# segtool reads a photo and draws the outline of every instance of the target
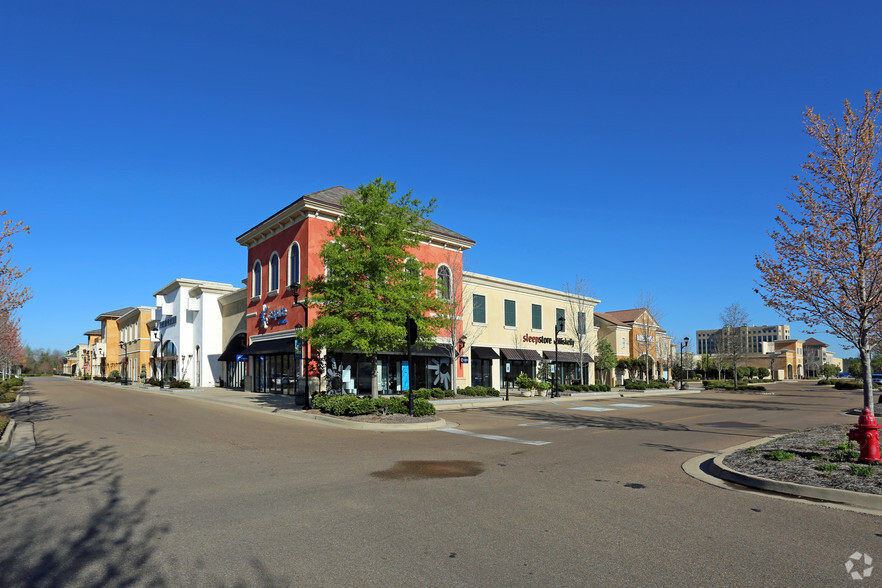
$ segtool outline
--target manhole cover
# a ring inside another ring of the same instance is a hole
[[[399,461],[389,470],[373,472],[371,475],[378,478],[391,480],[414,479],[433,479],[442,478],[473,477],[483,472],[484,469],[480,462],[455,460],[447,461]]]
[[[710,423],[703,423],[699,426],[713,427],[724,428],[755,428],[762,427],[762,425],[748,423],[729,421],[724,422]]]

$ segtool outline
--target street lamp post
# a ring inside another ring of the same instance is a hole
[[[688,347],[689,337],[685,337],[683,342],[681,342],[680,347],[680,366],[681,370],[680,385],[680,390],[685,390],[685,385],[683,376],[684,370],[683,364],[684,354],[684,349]]]
[[[563,316],[559,316],[555,328],[555,360],[554,362],[555,366],[554,375],[554,389],[552,397],[560,397],[558,384],[559,378],[558,348],[558,334],[564,332],[565,324],[565,319]]]
[[[308,358],[306,351],[306,340],[302,340],[301,345],[301,353],[303,357],[304,376],[305,386],[305,399],[304,410],[311,410],[311,405],[309,389]],[[290,285],[289,288],[292,292],[294,299],[293,307],[299,306],[304,310],[304,323],[308,328],[308,309],[306,303],[299,301],[300,291],[301,286],[299,282]],[[295,380],[295,391],[297,385]],[[296,378],[296,370],[295,375]]]
[[[159,375],[160,389],[164,388],[163,360],[163,335],[161,331],[158,326],[154,328],[154,335],[159,339],[158,354],[157,352],[159,363]]]
[[[128,373],[128,354],[127,350],[128,342],[122,340],[119,344],[120,348],[124,350],[124,358],[120,363],[120,367],[122,368],[124,362],[125,364],[125,369],[121,369],[122,374],[121,385],[128,385],[127,371]]]

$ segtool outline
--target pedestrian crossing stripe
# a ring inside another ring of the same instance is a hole
[[[612,406],[629,409],[630,408],[639,408],[648,407],[652,405],[638,404],[630,404],[624,403],[622,404],[613,404]]]
[[[439,431],[491,440],[512,442],[521,444],[538,446],[550,444],[552,442],[542,441],[523,440],[511,437],[496,435],[492,435],[476,433],[459,429],[447,428],[439,429]]]
[[[594,406],[585,406],[583,407],[575,407],[570,410],[576,410],[594,412],[599,412],[612,411],[617,410],[613,408]]]

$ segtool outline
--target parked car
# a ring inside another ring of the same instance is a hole
[[[872,382],[875,384],[882,384],[882,373],[873,373],[872,376]]]
[[[848,372],[841,372],[836,375],[836,378],[850,378],[851,376],[852,375]]]

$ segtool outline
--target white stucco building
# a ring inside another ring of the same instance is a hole
[[[224,348],[222,305],[218,299],[239,289],[231,284],[185,279],[177,279],[155,292],[156,306],[151,324],[153,344],[151,376],[158,377],[160,366],[165,380],[188,380],[193,387],[214,386],[223,375],[219,357]]]

